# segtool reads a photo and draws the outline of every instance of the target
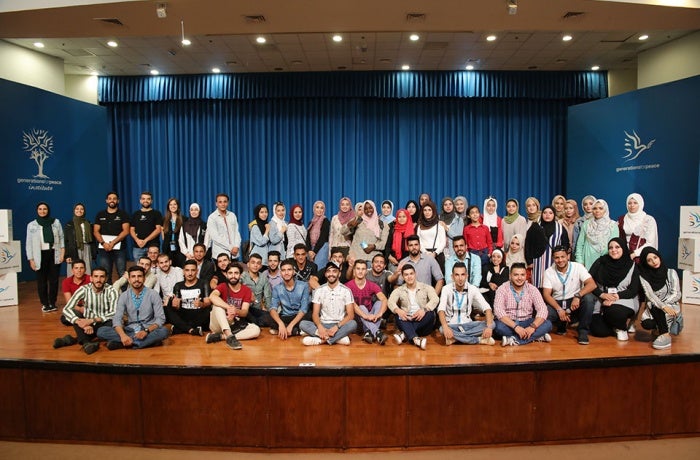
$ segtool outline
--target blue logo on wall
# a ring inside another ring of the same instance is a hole
[[[698,213],[692,212],[690,213],[689,214],[689,224],[691,228],[700,228],[700,214]]]
[[[6,264],[10,262],[16,255],[16,254],[11,253],[7,248],[3,248],[0,252],[0,264]]]
[[[626,162],[635,160],[644,152],[650,149],[656,140],[657,139],[652,139],[646,144],[642,142],[640,136],[633,130],[631,135],[624,130],[625,137],[626,136],[624,144],[627,154],[623,156]]]
[[[54,153],[54,141],[53,136],[50,136],[47,130],[33,128],[28,132],[23,132],[23,151],[30,153],[30,159],[34,160],[37,166],[38,170],[37,174],[32,177],[47,179],[50,177],[43,173],[45,161]]]

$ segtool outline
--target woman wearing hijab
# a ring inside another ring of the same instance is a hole
[[[307,237],[306,244],[309,249],[308,258],[320,268],[325,266],[328,262],[330,249],[329,246],[330,222],[325,215],[326,209],[325,203],[319,200],[314,203],[313,208],[313,217],[307,229]]]
[[[389,227],[388,237],[385,251],[385,255],[391,266],[396,267],[402,259],[408,256],[406,241],[407,237],[415,234],[415,227],[410,215],[406,209],[399,209],[396,214],[396,219]]]
[[[509,243],[508,251],[506,254],[505,263],[509,270],[513,263],[522,263],[527,265],[524,253],[524,244],[525,238],[520,234],[514,234]]]
[[[593,217],[592,212],[593,205],[597,199],[593,195],[588,195],[583,198],[581,203],[583,212],[584,214],[578,218],[574,226],[573,232],[572,249],[572,256],[571,260],[575,260],[575,252],[582,227],[585,221],[589,220]]]
[[[284,203],[277,201],[273,206],[273,215],[270,221],[271,225],[276,225],[276,233],[280,235],[280,241],[276,243],[271,243],[268,249],[268,253],[271,251],[277,251],[284,257],[286,253],[285,244],[285,240],[287,228],[287,223],[285,219],[286,215],[286,209]],[[267,264],[266,259],[262,263]]]
[[[272,245],[279,244],[283,238],[276,225],[268,222],[269,212],[267,205],[263,204],[258,204],[254,209],[254,220],[249,223],[250,243],[250,254],[257,254],[261,256],[264,265],[267,266],[268,253]]]
[[[657,223],[653,217],[644,212],[644,200],[640,194],[636,193],[632,193],[627,198],[626,204],[628,212],[618,219],[619,234],[626,240],[632,258],[639,260],[642,250],[648,247],[656,248],[658,245],[658,238]]]
[[[418,202],[421,209],[427,203],[433,201],[431,197],[428,193],[425,192],[420,194]]]
[[[523,216],[519,214],[519,202],[513,198],[509,198],[505,205],[506,214],[502,221],[504,243],[509,244],[515,234],[519,234],[521,237],[521,246],[524,247],[524,242],[523,238],[527,231],[528,226],[527,221]],[[509,246],[504,248],[507,252],[510,250]]]
[[[556,219],[560,220],[564,217],[565,211],[566,198],[562,195],[556,195],[552,200],[551,204],[555,211]]]
[[[654,247],[646,247],[641,251],[639,267],[640,281],[646,297],[647,308],[642,317],[642,327],[648,330],[658,330],[659,336],[654,340],[652,347],[656,349],[666,349],[671,347],[672,340],[669,331],[669,325],[681,312],[680,304],[681,294],[681,288],[678,276],[675,270],[667,268],[659,252]]]
[[[504,244],[504,239],[502,219],[501,217],[497,215],[497,200],[491,196],[484,200],[481,219],[483,224],[487,226],[491,233],[494,249],[502,249]]]
[[[295,204],[291,207],[290,214],[290,219],[285,236],[286,258],[292,258],[294,253],[294,246],[300,243],[306,245],[307,230],[303,222],[303,209],[300,204]]]
[[[456,210],[455,201],[448,197],[442,199],[442,211],[439,218],[440,224],[445,231],[447,244],[444,253],[446,259],[454,253],[452,240],[457,236],[461,236],[464,228],[464,222],[463,218],[459,216]],[[466,212],[464,208],[462,212]]]
[[[36,206],[37,217],[27,224],[26,239],[26,255],[31,269],[36,272],[38,296],[42,305],[42,312],[51,312],[57,310],[56,303],[58,292],[59,269],[65,255],[64,236],[63,229],[59,220],[50,216],[50,209],[47,203],[41,202]]]
[[[395,218],[394,215],[394,203],[390,200],[384,200],[381,205],[381,215],[380,219],[387,225],[393,222]]]
[[[617,222],[610,220],[608,204],[603,200],[599,199],[594,202],[592,209],[592,218],[585,221],[582,226],[575,251],[575,260],[583,265],[589,270],[594,262],[596,261],[607,252],[607,244],[611,239],[619,236],[619,230]]]
[[[329,242],[331,249],[338,248],[342,249],[345,257],[347,258],[351,241],[343,232],[343,227],[355,218],[352,201],[347,197],[342,197],[339,203],[339,210],[337,214],[332,217],[330,224],[330,231]]]
[[[542,256],[546,249],[548,242],[543,230],[539,223],[541,215],[540,201],[534,197],[528,197],[525,202],[525,206],[527,215],[527,229],[524,236],[525,240],[523,244],[524,254],[527,266],[527,275],[530,282],[534,281],[532,273],[534,260]]]
[[[616,336],[619,341],[628,341],[628,334],[629,320],[634,317],[639,307],[638,300],[638,294],[640,285],[638,269],[630,257],[624,238],[615,237],[610,240],[607,246],[607,253],[594,262],[589,272],[596,283],[596,289],[592,292],[597,297],[591,327],[591,334],[598,337]]]
[[[92,225],[85,217],[86,210],[84,204],[78,202],[73,209],[73,218],[66,223],[64,228],[65,246],[65,260],[67,264],[67,272],[70,276],[72,268],[72,262],[79,259],[85,261],[85,272],[90,275],[96,249],[93,237]]]
[[[420,216],[420,210],[421,208],[419,204],[414,200],[409,200],[406,204],[404,208],[405,209],[407,210],[410,216],[412,221],[417,224],[418,219]]]
[[[184,223],[184,218],[181,211],[179,200],[175,198],[170,198],[167,203],[162,229],[163,237],[161,252],[169,255],[173,266],[182,268],[185,261],[185,257],[180,250],[179,241],[179,235]]]
[[[362,260],[371,261],[374,255],[384,253],[390,227],[379,220],[374,202],[370,200],[366,200],[363,204],[363,210],[362,214],[358,216],[347,224],[346,229],[346,234],[352,234],[352,242],[350,248],[350,257],[354,260]]]
[[[179,243],[180,251],[184,256],[186,260],[190,260],[194,259],[194,245],[198,243],[204,244],[206,232],[206,222],[201,219],[201,211],[200,206],[196,203],[191,203],[189,207],[189,218],[183,223],[178,237]]]
[[[416,234],[420,237],[421,252],[435,258],[441,255],[442,264],[444,268],[444,252],[447,242],[445,229],[439,223],[439,217],[436,203],[429,201],[423,205],[416,229]]]
[[[532,283],[536,288],[541,288],[545,272],[553,263],[552,251],[554,247],[559,246],[569,247],[568,235],[561,224],[556,219],[556,212],[553,206],[547,206],[542,209],[539,223],[532,226],[533,228],[537,225],[541,227],[545,240],[544,249],[541,254],[533,259]],[[526,252],[531,240],[528,236],[526,240]]]
[[[566,200],[564,208],[564,217],[558,220],[567,232],[569,238],[569,242],[573,242],[573,236],[574,227],[576,223],[580,217],[577,204],[575,200]],[[572,251],[575,246],[571,243],[571,247]]]
[[[503,252],[499,249],[494,249],[491,255],[490,261],[488,265],[484,267],[480,288],[480,290],[487,302],[492,306],[495,298],[495,292],[499,286],[509,281],[509,269],[505,263],[505,258]]]

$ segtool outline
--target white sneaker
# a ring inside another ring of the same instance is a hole
[[[616,332],[617,340],[620,341],[628,341],[629,339],[628,332],[624,330],[620,329],[616,329],[615,332]]]
[[[427,347],[427,339],[425,338],[418,337],[414,337],[413,341],[414,345],[415,345],[423,350],[425,350]]]
[[[351,339],[347,336],[344,337],[336,341],[335,344],[345,345],[347,346],[351,344]]]
[[[487,345],[491,346],[495,345],[495,339],[494,341],[493,337],[483,338],[485,337],[479,337],[479,342],[477,342],[481,345]]]
[[[501,343],[502,347],[511,346],[518,346],[519,344],[515,338],[514,336],[504,336]]]
[[[635,324],[630,324],[630,325],[627,330],[628,333],[636,333],[636,329],[634,325]]]
[[[394,341],[396,342],[397,346],[398,345],[402,344],[405,339],[405,334],[402,332],[400,332],[393,334]]]
[[[270,328],[269,331],[270,334],[273,335],[278,335],[278,333],[279,333],[277,329],[274,329]]]
[[[302,338],[302,343],[307,346],[314,346],[322,344],[323,342],[321,338],[313,336],[307,336]]]
[[[542,336],[535,340],[538,342],[543,342],[548,343],[552,341],[551,335],[548,333],[546,333]]]

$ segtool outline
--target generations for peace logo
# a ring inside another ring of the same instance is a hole
[[[58,180],[51,180],[49,176],[45,174],[44,169],[45,162],[54,154],[54,137],[49,134],[48,130],[33,128],[23,132],[22,141],[22,150],[29,154],[29,158],[35,162],[37,169],[37,174],[30,178],[17,178],[17,183],[24,183],[28,184],[27,190],[34,190],[49,191],[54,189],[54,186],[62,185],[62,181]]]
[[[6,264],[16,257],[16,254],[11,252],[8,248],[2,248],[0,251],[0,264]]]
[[[637,160],[642,154],[650,150],[657,139],[652,139],[647,142],[643,142],[636,130],[632,130],[632,134],[629,133],[623,130],[624,136],[624,151],[627,153],[622,156],[625,163]],[[645,169],[655,169],[660,167],[660,164],[649,164],[633,166],[621,167],[616,168],[616,172]]]
[[[695,293],[700,293],[700,278],[696,277],[698,276],[693,276],[691,280],[691,284],[692,292]]]
[[[692,228],[700,228],[700,213],[694,212],[690,212],[688,218],[689,216],[689,226]]]

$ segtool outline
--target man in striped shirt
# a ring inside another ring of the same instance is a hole
[[[114,288],[106,283],[106,269],[102,267],[92,269],[91,282],[77,289],[63,310],[63,315],[68,322],[72,324],[77,335],[77,339],[69,335],[54,340],[54,349],[79,343],[86,354],[91,354],[98,350],[99,342],[93,342],[99,328],[105,327],[112,328],[112,319],[115,312],[118,294]],[[76,307],[82,303],[84,310],[82,316],[77,315]]]
[[[524,263],[514,263],[510,270],[510,281],[501,285],[496,291],[494,305],[494,314],[497,318],[494,333],[498,337],[502,337],[502,346],[515,346],[529,343],[533,341],[550,342],[552,337],[547,333],[552,330],[552,324],[548,319],[548,311],[545,303],[538,289],[526,281],[526,267]]]

